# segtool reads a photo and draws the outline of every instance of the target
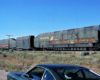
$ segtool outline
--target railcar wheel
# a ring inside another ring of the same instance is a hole
[[[84,48],[84,51],[86,51],[86,48]]]
[[[81,49],[77,48],[78,51]]]
[[[90,46],[89,51],[93,51],[93,47],[92,49]]]
[[[66,48],[63,48],[63,52],[65,49]]]
[[[80,48],[80,51],[82,51],[82,48]]]
[[[46,48],[43,48],[42,51],[46,51]]]
[[[76,50],[76,48],[73,49]]]
[[[70,49],[73,50],[73,48]]]

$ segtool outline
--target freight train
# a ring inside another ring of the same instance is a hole
[[[6,39],[0,40],[0,49],[4,50],[5,49],[23,50],[61,50],[61,51],[65,50],[65,51],[69,50],[73,51],[72,50],[78,51],[83,50],[81,51],[86,50],[100,50],[100,25],[95,25],[97,26],[91,26],[79,28],[66,30],[52,32],[39,34],[39,35],[35,37],[31,35],[31,36],[18,37],[17,39],[12,38],[10,39]]]

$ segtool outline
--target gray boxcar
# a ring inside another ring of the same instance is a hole
[[[20,50],[27,49],[28,50],[29,49],[33,49],[34,47],[34,36],[26,36],[22,37],[18,37],[16,40],[17,44],[17,49]]]

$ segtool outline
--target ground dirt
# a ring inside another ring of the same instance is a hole
[[[7,80],[7,74],[10,72],[7,72],[4,70],[0,70],[0,80]]]

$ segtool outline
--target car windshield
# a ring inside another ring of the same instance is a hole
[[[93,71],[88,69],[80,68],[82,69],[76,68],[68,68],[66,69],[59,69],[58,72],[67,80],[100,80],[100,75]]]

